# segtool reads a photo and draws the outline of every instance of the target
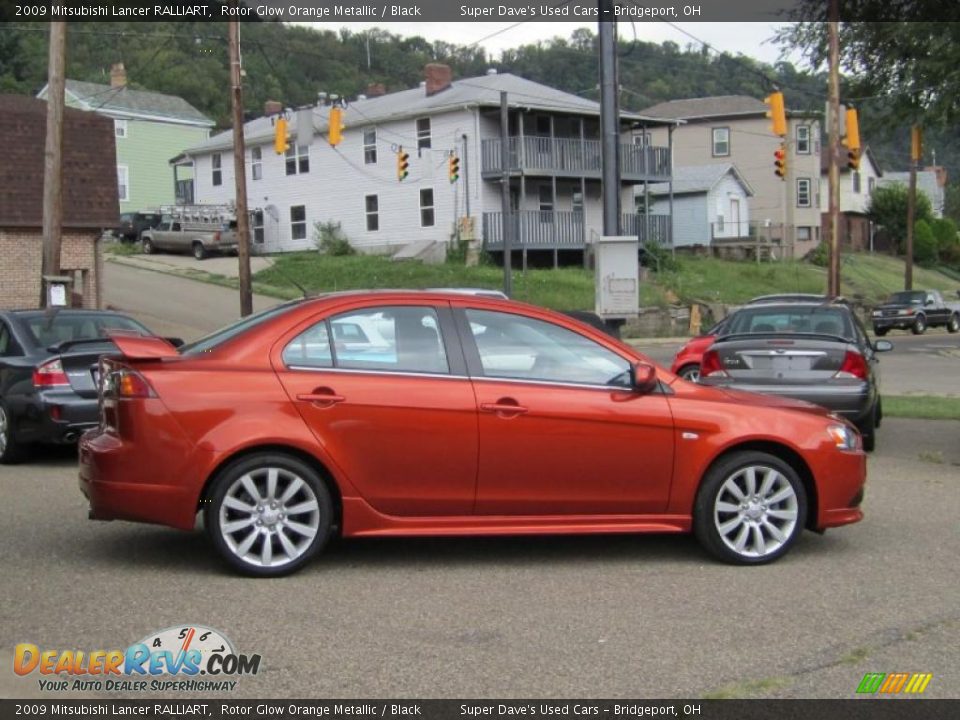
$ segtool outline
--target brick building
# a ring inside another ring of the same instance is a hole
[[[0,136],[5,139],[5,159],[0,164],[0,309],[37,307],[41,294],[43,187],[47,102],[18,95],[0,95]],[[64,111],[63,151],[63,216],[61,262],[62,274],[73,278],[73,304],[91,308],[99,307],[102,260],[99,245],[102,230],[116,226],[119,215],[115,153],[114,126],[110,119],[67,107]]]

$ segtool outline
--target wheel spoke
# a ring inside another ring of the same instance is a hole
[[[246,491],[248,492],[255,502],[260,502],[262,499],[256,486],[251,476],[248,474],[242,477],[240,481]]]
[[[269,468],[267,476],[267,480],[266,499],[274,499],[276,494],[277,481],[279,473],[278,468]]]
[[[232,496],[228,496],[224,498],[223,505],[228,508],[249,514],[253,514],[255,511],[255,507],[247,504]]]
[[[737,484],[734,478],[730,478],[723,484],[723,489],[731,493],[738,501],[743,501],[746,497],[743,492]]]
[[[786,509],[782,510],[778,509],[767,509],[767,515],[772,518],[791,522],[797,520],[797,511]]]
[[[764,519],[762,522],[763,525],[774,539],[781,544],[786,541],[786,536],[773,524],[769,522],[769,520]]]
[[[301,488],[305,486],[304,481],[298,477],[295,476],[291,481],[282,495],[279,499],[280,503],[284,504],[294,497]]]
[[[265,535],[263,545],[261,552],[260,560],[262,565],[266,567],[270,566],[272,562],[272,539],[270,535]]]
[[[736,537],[733,544],[733,548],[738,552],[743,552],[749,533],[749,527],[744,523]]]
[[[772,505],[783,501],[794,496],[794,492],[792,486],[787,483],[787,485],[769,498],[767,500],[768,505]]]
[[[767,551],[765,542],[762,531],[759,525],[754,525],[752,528],[752,532],[754,548],[758,555],[764,555]]]
[[[250,533],[236,548],[236,554],[241,557],[245,556],[249,551],[255,542],[257,537],[259,536],[259,532],[254,528]]]
[[[242,519],[226,523],[221,526],[222,531],[228,534],[232,534],[238,531],[251,526],[255,523],[255,518],[251,516]]]
[[[744,474],[746,483],[746,495],[751,496],[755,495],[757,491],[756,480],[756,473],[754,467],[750,467],[745,470]]]
[[[286,508],[287,514],[290,515],[294,515],[317,511],[319,508],[318,502],[314,499],[310,499],[296,505]]]
[[[758,493],[761,497],[765,497],[770,492],[774,485],[776,480],[779,480],[780,476],[775,470],[769,469],[765,474],[764,479]]]
[[[281,546],[285,554],[291,559],[296,558],[299,554],[296,547],[287,535],[284,528],[280,527],[278,530],[277,535]]]
[[[316,534],[317,530],[311,526],[287,519],[285,522],[285,526],[291,530],[305,537],[312,539]]]
[[[738,516],[718,526],[717,527],[721,535],[726,536],[734,529],[743,523],[743,519]]]

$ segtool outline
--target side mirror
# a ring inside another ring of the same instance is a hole
[[[933,306],[935,303],[933,299],[928,298],[925,302],[925,306]]]
[[[874,350],[877,352],[885,352],[890,351],[894,349],[893,343],[887,340],[877,340],[874,344]]]
[[[652,392],[657,385],[657,378],[656,369],[653,365],[643,362],[636,362],[631,367],[631,382],[632,386],[637,392],[644,393]]]

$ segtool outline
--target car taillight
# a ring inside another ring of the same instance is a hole
[[[834,377],[852,377],[866,380],[868,376],[869,370],[866,362],[864,358],[861,354],[854,351],[847,351],[841,366]]]
[[[701,377],[706,377],[714,375],[728,377],[728,374],[721,364],[719,354],[716,350],[710,350],[703,354],[701,361]]]
[[[35,387],[44,387],[67,386],[70,384],[68,378],[63,369],[60,358],[54,358],[43,363],[34,369],[32,379]]]
[[[154,397],[154,392],[144,377],[140,374],[131,370],[120,370],[112,372],[104,386],[103,392],[105,397],[127,398],[139,398]]]

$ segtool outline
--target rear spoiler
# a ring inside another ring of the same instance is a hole
[[[125,359],[137,360],[160,359],[179,356],[176,346],[170,340],[155,336],[114,335],[109,338],[117,347]]]
[[[68,340],[48,346],[46,350],[51,353],[56,354],[61,354],[68,350],[80,345],[97,344],[115,344],[119,349],[118,338],[135,339],[142,339],[161,340],[175,348],[183,345],[183,340],[175,337],[167,338],[160,338],[153,336],[146,336],[122,334],[118,334],[107,337],[91,338]],[[127,355],[129,358],[135,356]],[[155,357],[152,354],[148,357]],[[121,347],[121,352],[124,352]]]
[[[716,338],[716,342],[733,341],[752,339],[770,339],[774,338],[797,339],[824,339],[841,342],[849,344],[855,342],[853,339],[831,334],[819,333],[787,332],[775,332],[736,333],[732,334],[722,335]]]

